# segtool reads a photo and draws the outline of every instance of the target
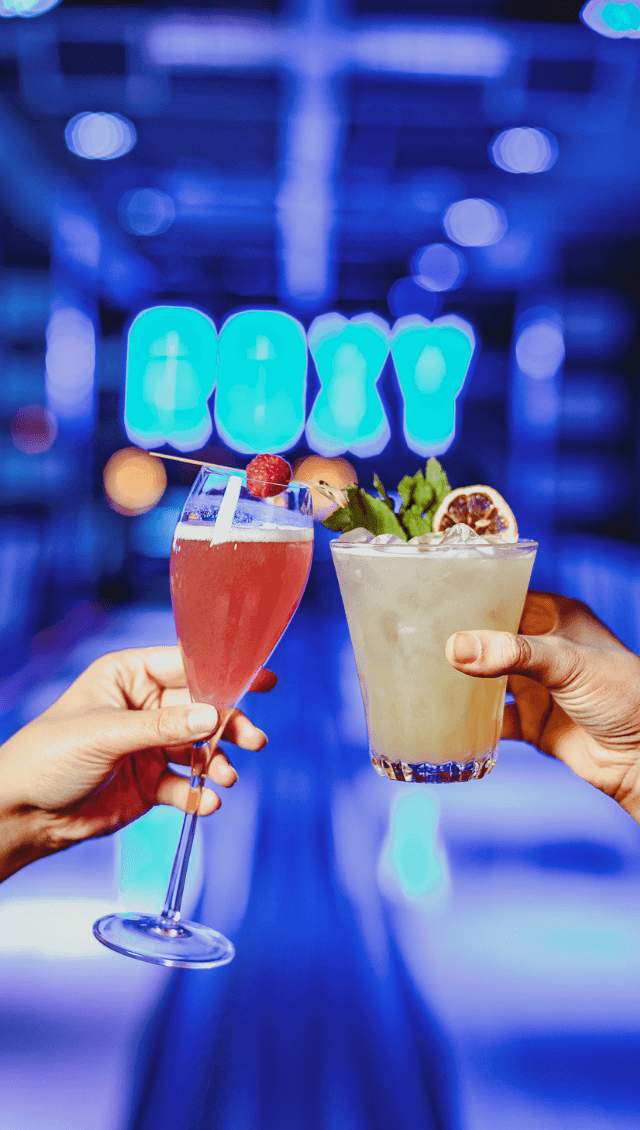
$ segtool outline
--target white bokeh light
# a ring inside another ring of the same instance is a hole
[[[76,115],[69,120],[65,129],[65,140],[68,148],[77,156],[91,160],[112,160],[123,156],[131,150],[138,140],[134,124],[122,115],[102,112],[84,112]]]
[[[444,229],[449,239],[462,246],[487,246],[499,242],[507,228],[507,222],[503,210],[496,204],[481,198],[465,198],[451,204],[445,214],[443,222]]]
[[[458,250],[443,243],[434,243],[419,249],[412,259],[412,273],[415,280],[424,289],[435,292],[444,292],[458,287],[465,277],[466,271],[466,265],[463,257]]]
[[[491,158],[496,165],[505,171],[517,174],[537,174],[549,170],[556,162],[558,154],[558,146],[555,138],[549,132],[533,127],[515,127],[500,132],[493,140],[490,147]]]

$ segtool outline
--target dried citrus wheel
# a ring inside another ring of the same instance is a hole
[[[455,489],[445,496],[433,518],[433,532],[444,532],[455,524],[462,523],[471,527],[480,535],[497,535],[506,541],[518,541],[518,528],[514,514],[501,494],[493,488],[485,485],[473,485]]]

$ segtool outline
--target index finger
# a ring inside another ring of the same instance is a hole
[[[125,662],[129,661],[134,665],[140,664],[147,676],[160,686],[166,688],[180,688],[185,686],[186,680],[184,666],[179,647],[175,646],[159,646],[133,649],[119,653]]]

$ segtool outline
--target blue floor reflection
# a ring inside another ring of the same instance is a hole
[[[0,991],[4,1001],[0,1040],[0,1090],[6,1098],[0,1125],[10,1130],[118,1130],[307,1127],[325,1130],[373,1130],[388,1126],[458,1129],[632,1130],[640,1119],[640,831],[617,807],[553,762],[524,747],[505,743],[495,772],[484,781],[443,788],[397,785],[378,779],[367,764],[355,671],[332,579],[321,563],[297,620],[276,655],[281,684],[273,695],[252,699],[250,711],[271,737],[263,754],[237,754],[240,782],[201,836],[202,888],[196,866],[189,900],[204,920],[232,935],[239,954],[233,966],[211,974],[165,973],[102,951],[90,937],[91,918],[102,905],[154,903],[163,886],[178,826],[169,812],[145,832],[154,849],[134,882],[143,833],[86,846],[25,871],[0,892]],[[88,632],[69,636],[35,678],[25,676],[11,725],[33,712],[94,655],[112,647],[166,641],[173,635],[169,611],[138,608],[96,621]],[[604,582],[596,547],[587,559],[558,555],[558,572],[592,586],[599,612],[631,637],[640,605],[630,569],[624,586],[609,569]]]

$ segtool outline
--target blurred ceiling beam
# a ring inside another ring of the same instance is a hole
[[[81,245],[78,249],[78,267],[86,282],[91,277],[94,283],[93,290],[115,305],[128,306],[132,298],[141,297],[153,290],[156,280],[156,270],[145,257],[132,250],[125,238],[106,216],[97,213],[94,203],[86,190],[53,163],[32,136],[23,119],[19,118],[0,100],[0,199],[11,222],[48,247],[55,242],[61,215],[77,218]],[[91,229],[97,242],[95,262],[90,258],[83,259],[83,251],[90,251]]]

